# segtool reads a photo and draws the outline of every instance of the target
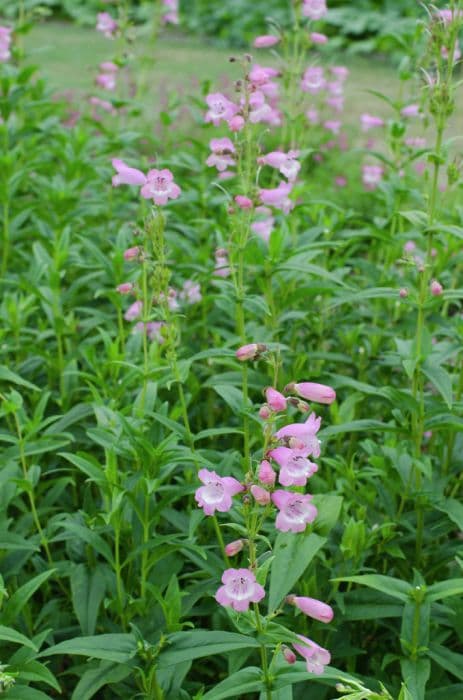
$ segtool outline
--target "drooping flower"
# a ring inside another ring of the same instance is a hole
[[[307,420],[303,423],[298,423],[290,424],[281,428],[276,432],[275,437],[279,440],[285,439],[291,449],[306,457],[311,456],[318,458],[320,455],[320,442],[316,436],[321,424],[321,418],[317,417],[315,413],[311,413]]]
[[[204,485],[198,488],[195,493],[195,499],[206,515],[214,515],[215,511],[226,512],[230,510],[232,506],[232,497],[244,489],[241,483],[232,477],[220,477],[216,472],[205,469],[200,469],[197,476]]]
[[[266,102],[264,93],[259,90],[250,95],[249,102],[250,111],[249,112],[249,121],[252,123],[266,123],[274,125],[278,125],[279,121],[279,116],[277,111],[271,107],[271,105]]]
[[[229,543],[225,546],[225,554],[230,557],[230,556],[234,556],[239,553],[243,549],[244,545],[244,540],[242,539],[238,539],[240,540],[236,540]]]
[[[253,44],[254,48],[266,48],[274,46],[280,42],[280,37],[273,35],[262,35],[255,38]]]
[[[249,73],[248,78],[255,88],[259,88],[263,86],[273,79],[279,75],[279,71],[273,67],[269,67],[261,66],[258,64],[254,64],[251,69]]]
[[[243,195],[236,195],[234,199],[239,208],[244,210],[248,210],[253,208],[253,202],[250,198]]]
[[[96,30],[100,32],[107,38],[113,39],[118,29],[118,25],[117,21],[113,19],[109,13],[105,12],[100,12],[102,13],[98,13],[97,18]]]
[[[239,110],[238,106],[233,103],[220,93],[212,93],[206,96],[206,102],[209,108],[205,116],[206,123],[212,122],[214,126],[218,126],[221,120],[228,121],[233,118]]]
[[[287,153],[280,151],[274,151],[258,158],[259,164],[265,164],[277,169],[287,178],[289,182],[295,182],[301,166],[297,159],[300,154],[299,150],[291,150]]]
[[[292,184],[290,183],[280,182],[277,188],[265,189],[259,189],[259,195],[261,202],[265,205],[269,205],[281,210],[285,213],[288,214],[294,206],[294,203],[289,199],[289,195],[292,189]]]
[[[161,170],[153,169],[148,172],[146,181],[141,190],[141,196],[146,199],[153,199],[154,203],[159,206],[163,206],[167,204],[169,199],[177,199],[181,193],[181,189],[174,181],[173,175],[170,170],[166,169]]]
[[[282,490],[277,490],[272,495],[272,500],[279,510],[275,523],[276,528],[283,532],[303,532],[307,524],[313,522],[317,515],[317,508],[311,503],[312,497],[310,494],[305,494],[293,493]]]
[[[280,469],[278,479],[280,484],[284,486],[305,486],[308,479],[318,470],[318,466],[299,453],[287,447],[281,446],[269,451],[268,455],[279,465]]]
[[[266,400],[271,409],[276,412],[282,411],[286,410],[287,400],[285,396],[278,391],[271,387],[268,387],[265,391]]]
[[[336,393],[333,388],[323,384],[308,382],[301,382],[288,385],[287,390],[296,392],[299,397],[315,402],[325,404],[331,404],[336,398]]]
[[[329,605],[311,597],[302,597],[291,595],[286,597],[286,602],[295,606],[305,614],[310,617],[324,623],[330,623],[334,616],[333,609]]]
[[[117,286],[116,289],[120,294],[124,295],[129,294],[133,291],[134,287],[134,284],[130,282],[126,282]]]
[[[314,20],[318,20],[324,17],[327,13],[326,0],[303,0],[303,4],[302,11],[303,15],[308,18]]]
[[[115,187],[123,184],[143,186],[146,183],[147,179],[143,172],[127,165],[124,161],[116,158],[112,160],[112,164],[116,171],[116,175],[113,176],[112,181],[112,185]]]
[[[239,612],[248,611],[250,603],[257,603],[265,597],[265,590],[261,585],[257,583],[254,573],[248,569],[228,569],[223,573],[221,581],[224,585],[219,588],[215,596],[216,601],[223,606],[230,607]]]
[[[309,639],[301,635],[297,635],[302,640],[302,644],[293,644],[294,649],[305,659],[308,672],[312,673],[315,675],[322,675],[324,671],[324,667],[330,663],[331,659],[330,652]]]
[[[140,246],[136,246],[128,248],[124,251],[123,256],[126,261],[131,261],[136,259],[138,260],[142,254],[142,250]]]

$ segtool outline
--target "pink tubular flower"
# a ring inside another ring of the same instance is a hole
[[[300,153],[298,150],[290,150],[287,154],[280,151],[274,151],[263,156],[258,159],[259,164],[265,164],[277,169],[287,178],[289,182],[295,182],[301,166],[297,159]]]
[[[227,607],[231,607],[238,612],[247,611],[251,602],[258,603],[265,595],[264,587],[257,583],[254,573],[248,569],[228,569],[223,573],[221,581],[224,585],[219,588],[215,596],[216,601],[223,606]]]
[[[274,224],[275,220],[270,209],[268,207],[260,206],[255,208],[255,213],[264,217],[265,218],[260,218],[251,224],[251,230],[265,242],[268,243]]]
[[[342,82],[345,81],[349,74],[349,70],[347,67],[343,66],[331,66],[330,71],[336,78]]]
[[[186,280],[183,284],[182,292],[180,292],[180,296],[186,303],[190,305],[198,303],[202,300],[201,288],[199,283],[192,280]]]
[[[283,645],[282,650],[283,656],[287,663],[289,664],[293,664],[296,662],[297,658],[295,654],[289,647]]]
[[[250,487],[250,491],[256,502],[260,505],[264,506],[269,504],[271,500],[270,493],[258,485],[255,484]]]
[[[275,437],[279,440],[285,439],[292,450],[305,457],[313,455],[317,459],[320,455],[320,441],[315,437],[321,425],[321,418],[317,417],[315,413],[311,413],[307,420],[303,423],[290,424],[281,428],[276,432]]]
[[[244,118],[240,115],[236,115],[229,119],[228,121],[228,125],[231,131],[234,132],[238,132],[242,130],[245,124],[245,122]]]
[[[256,48],[266,48],[274,46],[280,42],[280,37],[273,35],[262,35],[255,38],[253,45]]]
[[[442,9],[437,11],[437,15],[440,20],[447,26],[458,19],[462,17],[462,11],[457,11],[449,9]]]
[[[116,288],[119,293],[123,295],[129,294],[133,291],[134,287],[133,283],[128,282],[118,285]]]
[[[288,385],[288,390],[295,391],[299,397],[315,402],[325,404],[331,404],[336,398],[336,393],[334,389],[326,385],[309,382],[302,382]]]
[[[443,292],[443,288],[441,284],[436,280],[432,280],[430,287],[431,294],[434,296],[438,296],[442,295]]]
[[[276,474],[270,464],[269,460],[262,460],[259,467],[258,474],[259,481],[267,485],[274,486],[276,478]]]
[[[411,104],[409,105],[404,107],[401,111],[401,115],[406,118],[419,116],[419,105],[415,104]]]
[[[112,177],[112,185],[115,187],[122,184],[135,185],[144,185],[147,180],[146,176],[139,170],[128,166],[121,160],[116,158],[112,160],[112,164],[115,169],[117,174]]]
[[[11,37],[12,29],[4,26],[0,26],[0,62],[4,62],[8,61],[11,57]]]
[[[170,170],[166,169],[161,170],[153,169],[148,172],[146,183],[141,189],[141,196],[146,199],[153,199],[154,203],[159,206],[165,206],[169,199],[177,199],[181,192],[180,187],[174,183],[173,176]]]
[[[209,144],[212,152],[205,163],[210,167],[216,167],[219,172],[224,172],[229,166],[233,167],[235,164],[235,160],[230,154],[235,153],[235,148],[232,142],[229,138],[225,137],[226,138],[216,138],[211,140]]]
[[[384,126],[384,121],[379,117],[371,115],[368,113],[363,113],[360,118],[362,131],[366,132],[371,129]]]
[[[283,446],[281,446],[269,451],[268,455],[280,466],[279,479],[279,483],[285,486],[305,486],[308,480],[318,469],[317,465],[293,450]]]
[[[243,195],[236,195],[234,199],[239,208],[244,210],[248,210],[253,208],[253,203],[251,199]]]
[[[376,189],[381,181],[384,173],[382,166],[376,165],[362,165],[362,181],[364,186],[367,191],[372,191]]]
[[[135,246],[130,248],[129,248],[124,251],[123,256],[126,261],[130,261],[135,259],[139,259],[142,253],[142,250],[140,246]]]
[[[302,10],[303,16],[307,17],[312,20],[318,20],[324,17],[327,13],[326,0],[303,0],[303,5]]]
[[[195,499],[206,515],[214,515],[215,511],[226,512],[230,510],[232,506],[232,497],[243,490],[244,488],[234,477],[221,477],[214,472],[206,469],[200,469],[197,476],[204,485],[198,488],[195,493]]]
[[[301,635],[297,635],[302,640],[302,644],[293,644],[294,649],[305,659],[308,672],[312,673],[315,675],[322,675],[324,671],[324,667],[330,663],[331,657],[329,651],[320,646],[311,640]]]
[[[324,623],[330,623],[334,615],[333,610],[330,606],[316,599],[308,597],[300,597],[292,595],[286,597],[286,602],[295,606],[305,614],[310,617]]]
[[[292,189],[292,184],[288,183],[280,182],[277,188],[259,190],[259,195],[261,202],[265,205],[269,205],[281,210],[286,214],[288,214],[294,206],[294,203],[289,199],[289,195]]]
[[[113,19],[109,13],[105,12],[100,12],[102,13],[98,13],[97,18],[96,30],[100,32],[107,38],[113,38],[118,29],[118,25],[117,21]]]
[[[268,83],[271,79],[276,77],[279,75],[279,71],[277,69],[270,67],[261,66],[258,64],[254,64],[251,69],[249,73],[249,79],[254,86],[255,87],[261,87]]]
[[[273,108],[266,102],[265,97],[262,91],[257,91],[252,93],[249,99],[250,112],[249,113],[249,121],[252,123],[265,123],[274,124],[277,114]]]
[[[312,496],[308,494],[291,493],[283,490],[277,490],[272,495],[272,500],[279,510],[275,523],[276,528],[282,532],[286,532],[290,531],[295,533],[304,531],[307,524],[313,522],[317,515],[317,509],[311,502]]]
[[[235,116],[239,109],[236,105],[229,100],[221,93],[211,93],[206,98],[206,102],[209,108],[206,114],[205,119],[206,123],[212,122],[214,126],[218,126],[221,120],[228,121],[232,119]]]
[[[134,327],[134,331],[141,333],[145,332],[147,336],[150,341],[156,341],[160,344],[164,344],[164,338],[161,332],[162,327],[165,325],[163,322],[150,322],[144,323],[139,321]]]
[[[229,276],[231,272],[230,270],[228,258],[228,250],[220,248],[215,251],[215,262],[216,264],[213,275],[220,277],[225,278]]]
[[[241,539],[228,543],[225,547],[225,554],[230,557],[230,556],[234,556],[239,553],[243,549],[244,545],[244,541]]]
[[[265,390],[266,401],[267,399],[268,404],[273,411],[277,412],[286,410],[287,400],[285,396],[276,390],[270,387]]]
[[[303,92],[308,92],[312,94],[316,94],[324,88],[326,84],[322,67],[316,66],[310,66],[305,71],[302,78],[300,87]]]
[[[336,135],[340,134],[340,130],[342,125],[341,121],[337,120],[326,120],[323,124],[323,126],[326,130],[331,132]]]
[[[95,79],[96,85],[107,91],[114,91],[116,88],[116,79],[115,74],[104,73],[100,73]]]
[[[178,5],[178,0],[162,0],[163,6],[168,11],[164,13],[161,19],[163,24],[172,24],[177,25],[179,24]]]
[[[246,345],[242,346],[236,351],[236,358],[241,361],[253,360],[258,358],[260,354],[266,351],[266,346],[262,344],[256,343]]]
[[[95,96],[91,96],[89,99],[89,103],[93,106],[101,109],[111,114],[117,114],[117,110],[114,107],[111,102],[107,101]],[[97,117],[94,111],[94,118],[98,118]]]
[[[328,37],[322,33],[312,32],[310,35],[310,39],[314,44],[323,45],[327,43],[328,41]]]
[[[124,315],[124,320],[131,321],[135,320],[141,316],[143,309],[143,302],[139,300],[133,303],[126,311]]]

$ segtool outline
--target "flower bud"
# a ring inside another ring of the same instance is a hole
[[[267,420],[271,415],[271,411],[270,407],[266,404],[263,404],[259,410],[259,415],[262,419]]]
[[[239,207],[240,208],[245,210],[252,209],[253,207],[253,203],[251,199],[243,195],[236,195],[234,199],[234,200]]]
[[[256,502],[260,505],[264,506],[269,504],[271,499],[270,497],[270,493],[261,487],[255,484],[251,486],[250,491]]]
[[[286,405],[287,401],[285,397],[281,393],[274,389],[269,386],[265,391],[265,393],[268,404],[273,411],[277,412],[281,411],[286,410]]]
[[[237,359],[241,361],[252,360],[256,359],[267,349],[265,345],[261,344],[253,343],[246,345],[242,346],[236,351],[236,355]]]
[[[399,291],[399,295],[401,298],[405,298],[408,297],[409,293],[407,288],[401,288]]]
[[[431,294],[434,296],[439,296],[443,293],[443,288],[441,284],[436,280],[432,280],[430,287]]]
[[[310,40],[315,44],[317,44],[322,45],[327,43],[328,39],[329,38],[325,35],[320,33],[314,32],[313,31],[310,35]]]
[[[310,401],[312,401],[324,404],[331,404],[336,398],[336,394],[333,388],[326,385],[308,382],[301,383],[289,384],[285,389],[285,391],[294,391],[299,396]]]
[[[295,663],[297,658],[296,655],[289,647],[283,646],[282,649],[283,656],[287,663],[289,664],[293,664]]]
[[[276,474],[268,460],[262,460],[259,467],[258,474],[259,481],[267,485],[274,486],[276,478]]]
[[[245,124],[245,121],[243,117],[239,115],[235,115],[228,121],[228,125],[231,131],[234,132],[238,132],[242,130]]]
[[[312,618],[324,623],[330,623],[334,614],[331,606],[310,597],[300,597],[292,595],[286,596],[286,602],[295,606],[308,616],[312,617]]]
[[[124,251],[123,256],[126,261],[130,261],[139,258],[141,253],[142,252],[140,247],[139,246],[135,246],[130,248],[129,248]]]
[[[120,294],[124,295],[129,294],[133,291],[134,287],[133,283],[128,282],[120,284],[116,288],[116,289]]]
[[[244,546],[244,540],[240,539],[239,540],[233,541],[229,543],[225,546],[225,554],[228,556],[234,556],[242,550]]]

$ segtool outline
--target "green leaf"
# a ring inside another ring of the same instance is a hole
[[[431,643],[428,653],[429,657],[447,671],[449,672],[459,679],[463,681],[463,654],[456,653],[437,643]]]
[[[75,638],[57,644],[41,652],[38,656],[43,657],[54,655],[80,655],[88,657],[110,661],[116,663],[126,663],[136,655],[137,651],[137,643],[132,634],[105,634],[101,635]]]
[[[370,299],[398,299],[398,292],[396,288],[383,287],[385,288],[371,288],[344,293],[330,305],[330,309],[346,303],[350,304],[359,302]]]
[[[104,573],[98,568],[92,571],[88,570],[87,566],[83,564],[78,564],[73,570],[70,578],[73,606],[83,634],[86,635],[93,635],[95,631],[99,608],[104,595],[106,585]]]
[[[422,371],[425,375],[432,383],[441,395],[450,410],[452,407],[452,381],[451,377],[445,369],[431,361],[429,357],[422,365]]]
[[[241,414],[243,407],[243,395],[242,391],[233,385],[223,384],[216,384],[212,387],[216,392],[228,405],[235,414]]]
[[[33,642],[23,635],[12,628],[0,625],[0,640],[20,645],[25,646],[36,651],[38,650],[36,646]]]
[[[383,431],[397,432],[398,428],[396,426],[387,424],[377,420],[371,419],[360,419],[357,420],[326,428],[319,433],[320,437],[327,438],[333,435],[343,434],[343,433],[376,431],[385,432]]]
[[[24,681],[35,681],[44,683],[54,688],[61,693],[61,689],[55,677],[47,667],[35,660],[32,659],[19,666],[20,679]]]
[[[16,591],[9,599],[6,604],[2,614],[2,620],[8,624],[14,621],[28,601],[41,585],[51,576],[56,572],[56,569],[52,569],[44,572],[36,576],[28,581]]]
[[[372,574],[361,575],[331,579],[335,581],[352,582],[372,588],[407,603],[410,599],[410,593],[414,588],[408,583],[392,577]]]
[[[273,612],[281,603],[284,597],[288,594],[304,572],[314,557],[327,540],[313,533],[309,534],[301,533],[278,533],[274,548],[274,559],[271,572],[268,606],[269,612]]]
[[[35,545],[29,540],[27,540],[21,536],[12,532],[3,531],[5,532],[0,532],[0,550],[29,551],[39,551],[40,549],[39,545]]]
[[[227,698],[237,698],[247,693],[258,692],[264,690],[262,679],[262,672],[260,668],[254,667],[247,667],[238,671],[219,683],[210,691],[203,696],[201,700],[223,700]]]
[[[17,374],[2,364],[0,367],[0,381],[4,381],[9,383],[13,383],[17,385],[22,386],[35,391],[40,391],[39,387],[25,380]]]
[[[326,494],[318,494],[313,496],[313,504],[317,507],[318,513],[316,522],[318,531],[322,536],[326,536],[332,529],[338,521],[341,511],[343,501],[343,497],[333,494],[328,493]]]
[[[431,602],[456,595],[460,595],[463,594],[463,578],[456,579],[451,579],[433,584],[427,588],[427,597]]]
[[[425,700],[425,695],[426,685],[430,675],[430,669],[431,665],[429,659],[420,659],[415,661],[408,659],[401,659],[401,664],[402,676],[408,690],[414,700]]]
[[[41,691],[31,687],[26,686],[21,684],[17,684],[7,692],[6,698],[14,700],[53,700],[50,696]]]
[[[103,687],[108,684],[117,683],[123,680],[132,673],[132,668],[121,664],[112,664],[107,662],[103,662],[96,668],[87,670],[83,674],[73,692],[71,700],[90,700]]]
[[[418,210],[411,210],[409,211],[400,211],[399,214],[401,216],[419,229],[423,229],[426,225],[428,220],[427,214],[422,211]]]
[[[436,505],[435,507],[442,512],[447,514],[450,520],[452,520],[458,527],[463,532],[463,504],[456,500],[457,499],[447,498],[442,505]]]
[[[161,653],[159,660],[161,666],[167,666],[198,658],[205,657],[245,648],[256,648],[260,646],[257,640],[251,637],[231,632],[225,632],[202,630],[195,630],[193,631],[181,632],[173,634],[169,638],[169,647]]]

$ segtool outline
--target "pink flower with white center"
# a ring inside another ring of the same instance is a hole
[[[295,182],[301,166],[297,159],[300,153],[298,150],[290,150],[287,154],[280,151],[271,152],[266,155],[259,158],[258,161],[261,164],[266,164],[279,170],[290,182]]]
[[[251,230],[258,236],[266,243],[268,243],[274,224],[275,220],[270,209],[264,206],[260,206],[255,209],[255,213],[266,217],[255,221],[251,225]]]
[[[129,294],[133,291],[134,287],[133,283],[127,282],[117,285],[116,289],[120,294],[124,295]]]
[[[146,183],[147,179],[143,172],[127,165],[124,161],[116,158],[112,160],[112,164],[116,171],[116,175],[113,176],[112,181],[112,185],[115,187],[123,184],[132,185],[143,185]]]
[[[303,0],[303,5],[302,10],[303,16],[307,17],[312,20],[318,20],[324,17],[328,12],[326,4],[326,0]]]
[[[114,91],[116,88],[116,78],[115,74],[103,73],[96,76],[95,81],[96,85],[107,91]]]
[[[244,210],[248,210],[253,208],[253,202],[250,198],[243,195],[236,195],[234,199],[239,208]]]
[[[207,158],[206,162],[207,166],[216,168],[218,172],[222,173],[226,171],[228,167],[235,167],[236,163],[233,157],[228,154],[222,153],[213,153]]]
[[[272,206],[283,211],[286,215],[294,208],[294,203],[289,198],[292,188],[292,184],[281,182],[277,188],[259,190],[259,197],[262,204]]]
[[[202,296],[200,287],[199,283],[192,280],[186,280],[183,285],[180,295],[185,302],[190,305],[201,302]]]
[[[311,124],[315,125],[319,124],[320,120],[319,112],[315,108],[311,108],[306,111],[305,115],[306,115],[307,119]]]
[[[257,583],[254,573],[248,569],[229,569],[224,572],[221,580],[224,585],[219,588],[215,596],[216,601],[223,606],[230,607],[239,612],[248,611],[250,603],[257,603],[265,597],[265,590],[261,585]]]
[[[146,184],[141,189],[141,196],[146,199],[153,199],[154,203],[159,206],[163,206],[167,204],[169,199],[177,199],[181,193],[180,187],[174,183],[173,176],[170,170],[166,169],[161,170],[153,169],[148,172]]]
[[[163,24],[172,24],[177,25],[179,24],[178,5],[178,0],[162,0],[164,7],[168,11],[164,13],[161,19]]]
[[[324,128],[334,134],[337,135],[341,132],[340,131],[342,124],[340,121],[336,120],[326,120],[323,124]]]
[[[315,413],[311,413],[307,420],[303,423],[298,423],[290,424],[279,429],[275,434],[276,439],[287,441],[290,448],[305,457],[313,456],[317,459],[320,455],[320,442],[316,436],[321,424],[321,418],[317,417]]]
[[[249,73],[249,79],[254,86],[255,87],[260,87],[266,84],[273,78],[279,76],[279,71],[273,68],[269,67],[261,66],[257,64],[254,64],[251,69]]]
[[[274,486],[276,478],[276,474],[268,460],[262,460],[259,466],[258,475],[259,481],[267,485]]]
[[[144,323],[139,321],[134,327],[134,332],[142,333],[145,332],[149,340],[158,342],[159,344],[163,344],[165,341],[162,335],[161,330],[165,324],[162,322],[150,322]]]
[[[130,248],[129,248],[124,251],[123,256],[126,261],[138,260],[142,254],[142,250],[140,246],[135,246]]]
[[[326,82],[324,76],[323,68],[318,66],[310,66],[305,71],[301,80],[301,90],[304,92],[308,92],[312,94],[316,94],[325,88]]]
[[[265,391],[266,400],[268,404],[273,411],[278,412],[286,410],[287,404],[287,400],[285,396],[278,391],[271,387],[268,387]]]
[[[279,477],[279,483],[285,486],[305,486],[309,478],[318,471],[318,467],[315,463],[311,462],[305,457],[294,451],[286,447],[281,446],[269,451],[268,455],[280,466]]]
[[[234,477],[220,477],[216,472],[205,469],[200,469],[197,476],[204,485],[198,488],[195,493],[195,499],[199,507],[203,508],[205,515],[214,515],[215,511],[224,512],[228,512],[232,506],[232,497],[245,489]]]
[[[139,300],[133,303],[126,311],[124,315],[124,319],[128,321],[132,321],[140,317],[143,311],[143,302]]]
[[[364,165],[362,168],[362,181],[364,186],[366,190],[371,191],[375,190],[377,188],[383,177],[384,171],[383,167],[376,165]]]
[[[331,387],[323,384],[310,382],[303,382],[301,383],[297,383],[291,384],[286,387],[286,390],[295,392],[300,397],[315,402],[325,404],[330,404],[334,402],[336,398],[336,391]]]
[[[380,127],[384,126],[384,120],[379,117],[372,115],[368,113],[363,113],[360,118],[362,131],[366,132],[371,129]]]
[[[113,39],[118,29],[118,25],[117,21],[113,19],[109,13],[105,12],[100,12],[102,13],[98,13],[97,18],[96,30],[100,32],[107,38]]]
[[[312,32],[310,35],[310,40],[315,44],[319,45],[323,45],[327,43],[329,38],[325,35],[321,33],[316,32]]]
[[[283,490],[277,490],[272,495],[272,500],[279,510],[276,518],[275,525],[277,529],[283,532],[291,531],[295,533],[304,531],[307,524],[313,522],[317,515],[317,509],[311,502],[312,496],[308,494],[291,493]]]
[[[264,94],[260,91],[251,94],[249,101],[250,112],[249,113],[249,121],[252,123],[273,123],[275,115],[273,108],[266,102]]]
[[[326,624],[332,621],[334,615],[333,610],[330,606],[316,599],[308,597],[302,597],[291,595],[286,597],[286,602],[295,606],[305,614],[310,617]]]
[[[262,35],[255,38],[253,45],[256,48],[266,48],[274,46],[280,42],[280,37],[273,35]]]
[[[349,75],[349,71],[347,67],[343,66],[331,66],[330,71],[337,79],[341,81],[345,81]]]
[[[250,489],[252,495],[257,503],[264,506],[269,504],[271,500],[270,493],[261,487],[255,484],[253,484]]]
[[[244,545],[244,541],[241,539],[228,543],[225,547],[225,554],[230,557],[230,556],[234,556],[239,553],[243,549]]]
[[[330,652],[309,639],[301,635],[297,635],[302,640],[302,644],[293,644],[294,649],[305,659],[308,672],[317,675],[322,675],[324,671],[324,667],[330,663],[331,659]]]
[[[406,106],[401,110],[401,114],[402,116],[407,118],[414,117],[418,117],[420,113],[419,112],[419,105],[415,104],[411,104],[407,106]]]
[[[228,121],[232,119],[239,110],[238,106],[233,103],[220,93],[211,93],[206,98],[206,102],[209,108],[205,116],[205,123],[213,122],[214,126],[218,126],[221,120]]]
[[[431,294],[434,296],[438,296],[442,295],[443,292],[443,288],[441,284],[436,280],[432,280],[430,287]]]

